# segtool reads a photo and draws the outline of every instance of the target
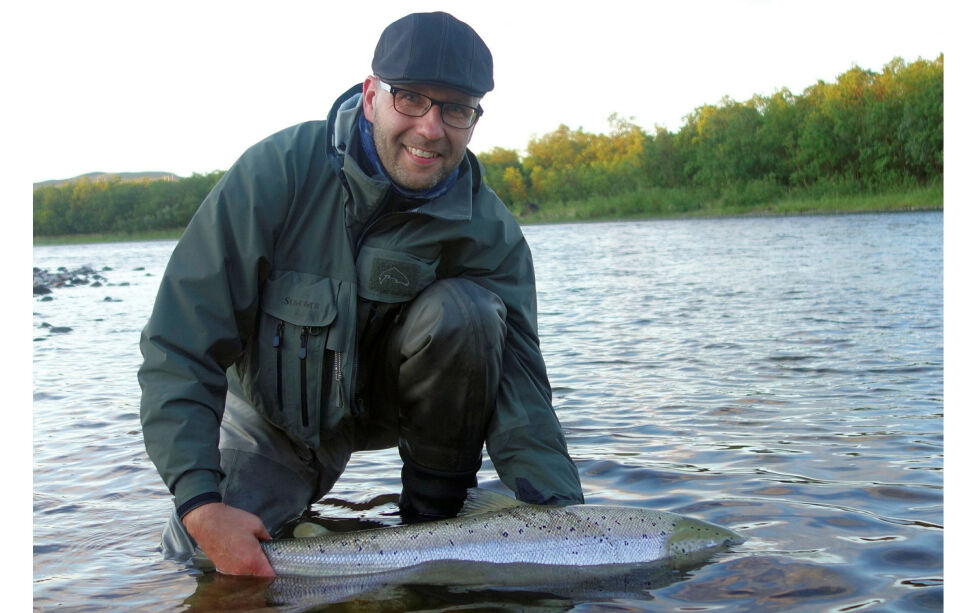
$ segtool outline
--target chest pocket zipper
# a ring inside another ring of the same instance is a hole
[[[335,387],[337,391],[337,403],[338,407],[344,409],[343,379],[342,356],[341,352],[331,350],[334,366],[334,375]]]
[[[305,428],[309,426],[309,408],[307,386],[308,374],[307,370],[308,366],[307,355],[308,357],[308,345],[309,337],[318,335],[323,329],[319,327],[304,326],[301,333],[299,354],[300,364],[300,376],[301,414],[302,424]],[[329,353],[336,353],[332,351]]]
[[[309,427],[308,393],[307,392],[307,346],[310,329],[309,327],[303,327],[300,339],[300,348],[299,352],[300,366],[300,386],[302,426]]]
[[[252,348],[252,376],[242,380],[243,391],[271,421],[299,439],[313,443],[322,429],[337,424],[345,403],[346,364],[342,358],[349,341],[347,325],[338,316],[338,296],[347,289],[338,280],[295,272],[282,272],[266,281],[263,291],[257,343]]]
[[[277,406],[279,411],[283,412],[282,377],[282,370],[283,366],[282,361],[282,337],[285,324],[282,320],[278,320],[275,335],[273,338],[272,345],[276,351],[276,390]]]
[[[312,343],[310,338],[317,337],[324,331],[324,327],[312,326],[297,326],[299,332],[298,347],[294,330],[291,345],[285,341],[287,323],[277,319],[271,345],[275,351],[275,390],[277,411],[282,415],[285,405],[284,380],[293,380],[292,387],[298,391],[301,426],[308,429],[311,422],[311,402],[309,382],[317,380],[318,374],[309,372],[313,368],[322,368],[328,364],[334,368],[332,373],[337,381],[342,380],[342,369],[339,352],[323,348],[320,344]],[[311,366],[311,351],[314,345],[320,348],[315,351],[323,351],[322,358],[333,359],[328,362],[316,359]],[[298,386],[294,377],[298,371]],[[341,400],[343,394],[338,390]],[[294,391],[292,397],[296,398]]]

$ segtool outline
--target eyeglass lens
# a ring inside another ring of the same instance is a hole
[[[396,110],[406,115],[417,117],[424,116],[435,102],[427,96],[406,90],[397,89],[394,93],[394,106]],[[462,129],[470,128],[477,118],[477,111],[470,106],[447,102],[437,101],[443,121],[450,126]]]

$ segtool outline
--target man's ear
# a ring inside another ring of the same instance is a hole
[[[369,76],[365,80],[362,86],[362,108],[366,119],[373,123],[375,115],[377,88],[376,79]]]

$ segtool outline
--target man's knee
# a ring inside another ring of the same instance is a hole
[[[471,281],[463,279],[444,279],[434,283],[424,290],[408,307],[401,327],[400,348],[403,357],[408,357],[431,346],[437,346],[441,354],[453,356],[453,360],[474,358],[482,361],[501,352],[506,332],[506,308],[499,296]]]
[[[250,512],[260,517],[270,533],[276,533],[284,523],[299,516],[305,509],[328,491],[345,468],[352,451],[351,432],[344,422],[332,434],[323,433],[320,448],[315,450],[294,439],[265,420],[247,402],[229,392],[221,427],[221,435],[219,444],[221,468],[225,475],[220,485],[220,492],[225,503]]]
[[[406,311],[396,346],[399,353],[399,449],[403,460],[401,510],[407,516],[441,517],[455,515],[465,498],[466,488],[475,486],[486,432],[494,407],[501,374],[503,350],[506,333],[506,307],[497,295],[470,281],[459,279],[438,281],[420,294]]]
[[[499,297],[469,280],[453,279],[436,282],[414,301],[400,333],[398,388],[400,447],[423,467],[452,471],[468,470],[478,464],[486,429],[495,404],[502,368],[506,310]]]
[[[276,536],[285,523],[298,517],[313,501],[316,496],[317,471],[314,465],[299,460],[285,464],[266,456],[250,452],[232,449],[223,449],[221,456],[222,469],[226,475],[220,486],[222,501],[229,505],[252,513],[261,519],[270,533]]]

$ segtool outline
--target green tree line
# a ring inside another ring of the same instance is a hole
[[[615,196],[650,188],[681,188],[726,204],[745,205],[770,201],[804,189],[808,195],[867,193],[941,183],[943,172],[943,55],[934,60],[919,60],[909,63],[897,57],[877,72],[855,67],[840,75],[835,83],[817,82],[798,96],[784,88],[768,96],[757,95],[742,103],[726,97],[719,104],[701,106],[686,116],[684,125],[675,133],[658,126],[652,134],[614,114],[607,134],[593,134],[565,126],[528,142],[525,155],[498,147],[480,156],[489,184],[519,216],[545,203],[552,204]]]
[[[718,104],[701,106],[686,116],[684,125],[675,133],[658,126],[652,134],[614,113],[607,134],[593,134],[560,125],[555,131],[530,140],[524,154],[498,147],[480,155],[488,183],[519,217],[543,205],[560,208],[565,203],[635,194],[633,209],[644,211],[647,189],[675,193],[671,210],[682,211],[700,206],[705,199],[736,206],[770,202],[802,190],[812,196],[870,193],[943,183],[943,55],[935,59],[908,63],[897,57],[877,72],[853,66],[833,83],[818,82],[797,95],[784,88],[768,96],[757,95],[741,103],[726,97]],[[93,181],[85,179],[66,185],[34,189],[34,234],[39,236],[97,233],[126,233],[183,228],[223,171],[171,181]]]
[[[184,228],[207,194],[223,175],[223,170],[206,174],[197,174],[174,181],[144,179],[124,182],[117,177],[94,181],[85,177],[68,184],[35,188],[33,195],[33,230],[35,236],[104,233],[127,233]]]

